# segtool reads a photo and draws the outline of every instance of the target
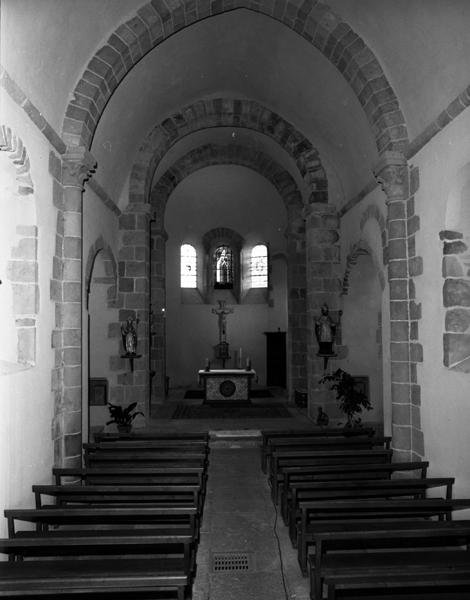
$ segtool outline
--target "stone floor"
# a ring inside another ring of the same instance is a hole
[[[261,472],[260,459],[260,429],[301,429],[313,426],[303,410],[289,405],[292,418],[254,419],[194,419],[172,420],[171,416],[177,403],[182,402],[183,394],[181,390],[171,391],[167,404],[153,411],[151,428],[168,431],[209,431],[211,438],[210,464],[208,474],[208,487],[197,557],[197,572],[193,590],[193,600],[308,600],[308,579],[302,577],[297,562],[296,554],[290,543],[286,528],[278,515],[272,502],[266,476]],[[278,402],[285,404],[285,399],[279,391],[274,398],[252,401],[258,404]]]

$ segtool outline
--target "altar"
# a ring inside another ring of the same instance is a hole
[[[251,403],[250,396],[252,380],[256,376],[256,372],[252,369],[213,369],[209,370],[199,370],[199,381],[204,383],[204,403],[209,404],[217,404],[225,402],[235,402],[241,404],[247,404]]]

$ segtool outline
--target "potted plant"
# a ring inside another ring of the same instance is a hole
[[[337,369],[334,373],[323,376],[318,383],[330,383],[329,389],[336,391],[336,398],[339,402],[339,408],[347,417],[347,421],[345,425],[345,429],[350,429],[354,427],[362,427],[361,418],[357,415],[364,410],[371,410],[372,406],[365,393],[357,389],[355,380],[352,375],[341,369]]]
[[[137,411],[133,412],[138,402],[133,402],[125,408],[120,405],[114,405],[108,402],[108,408],[111,418],[106,424],[107,425],[114,423],[116,424],[119,432],[127,433],[131,431],[133,421],[138,414],[143,415],[142,411]]]

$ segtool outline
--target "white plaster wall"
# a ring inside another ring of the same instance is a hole
[[[416,252],[423,257],[424,274],[415,280],[417,301],[422,303],[422,319],[419,325],[420,340],[424,348],[424,361],[418,368],[418,380],[422,389],[421,412],[426,458],[430,460],[432,475],[456,476],[455,496],[470,495],[470,435],[469,431],[470,415],[470,375],[451,371],[443,366],[443,336],[445,315],[442,292],[443,283],[442,272],[442,243],[439,239],[439,232],[445,228],[446,203],[458,172],[470,159],[470,111],[467,110],[451,123],[446,129],[431,140],[411,162],[420,169],[420,187],[415,196],[417,213],[420,217],[420,230],[416,236]]]
[[[55,241],[56,211],[52,204],[52,180],[48,173],[49,148],[43,137],[29,121],[24,119],[24,113],[1,91],[2,122],[11,128],[14,133],[21,138],[27,150],[31,165],[31,175],[34,186],[38,232],[39,292],[40,306],[37,323],[36,365],[29,369],[0,376],[0,413],[1,417],[0,436],[0,515],[6,507],[34,506],[34,500],[31,490],[32,483],[51,483],[51,470],[54,457],[51,436],[51,424],[54,412],[54,403],[51,388],[51,371],[54,365],[54,355],[51,345],[51,332],[54,327],[54,306],[50,299],[50,282]],[[6,535],[6,522],[0,518],[0,535]],[[1,343],[16,343],[16,339],[3,339]]]

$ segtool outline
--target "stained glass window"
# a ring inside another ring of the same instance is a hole
[[[192,245],[186,244],[181,245],[180,258],[180,284],[182,288],[197,288],[197,257],[196,250]]]
[[[251,256],[251,288],[264,288],[268,287],[268,255],[267,246],[263,244],[259,244],[252,249]]]
[[[233,256],[231,248],[226,245],[221,245],[215,251],[213,257],[214,281],[214,289],[233,289]]]

